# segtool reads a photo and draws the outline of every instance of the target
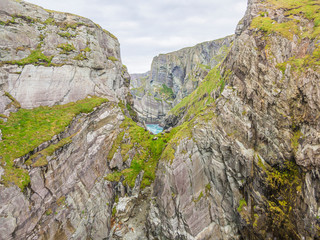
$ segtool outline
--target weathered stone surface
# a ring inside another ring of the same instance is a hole
[[[113,100],[126,98],[129,84],[129,76],[121,62],[119,43],[115,37],[88,19],[75,15],[50,11],[29,3],[10,0],[2,0],[0,4],[0,20],[6,24],[0,26],[0,36],[2,40],[0,44],[0,59],[1,63],[0,80],[0,113],[5,113],[11,101],[3,96],[4,92],[8,92],[20,103],[23,108],[31,108],[44,105],[62,104],[82,99],[88,95],[95,95],[107,97]],[[49,62],[44,60],[20,66],[13,61],[21,62],[23,58],[30,57],[34,51],[42,52]]]
[[[224,38],[212,41],[201,43],[193,47],[186,48],[173,52],[165,54],[161,54],[153,59],[150,72],[142,74],[132,74],[131,92],[134,97],[134,106],[141,120],[148,122],[160,122],[170,110],[174,106],[181,101],[181,99],[188,95],[197,88],[198,84],[202,81],[210,69],[218,64],[226,55],[233,41],[234,36],[229,36]],[[173,95],[171,97],[169,92],[163,91],[163,85],[171,89]]]
[[[307,38],[302,40],[297,37],[288,39],[275,31],[267,35],[262,31],[249,28],[253,18],[264,12],[277,23],[284,20],[283,9],[277,9],[265,1],[249,0],[247,13],[237,28],[237,36],[230,52],[220,68],[222,73],[231,72],[224,89],[213,106],[207,108],[201,116],[213,116],[206,120],[199,118],[193,119],[190,136],[182,139],[174,148],[174,157],[172,161],[165,159],[160,161],[153,190],[153,200],[148,218],[149,239],[318,239],[320,226],[319,217],[320,178],[319,171],[319,139],[320,125],[317,117],[320,113],[319,83],[320,81],[319,68],[311,65],[307,68],[296,70],[289,61],[282,72],[277,64],[288,61],[292,57],[302,58],[313,52],[317,43],[317,39]],[[297,23],[301,28],[313,23],[301,17]]]
[[[5,188],[1,185],[0,210],[1,232],[0,230],[0,239],[34,239],[34,237],[46,239],[84,239],[88,238],[99,239],[106,238],[109,234],[110,220],[114,195],[112,184],[103,178],[110,170],[106,160],[113,141],[117,135],[119,126],[124,118],[120,108],[114,108],[112,103],[106,103],[90,114],[78,117],[68,129],[67,135],[77,134],[72,137],[72,142],[57,151],[48,160],[48,165],[40,168],[32,168],[29,172],[31,179],[30,190],[28,194],[23,193],[16,187]]]

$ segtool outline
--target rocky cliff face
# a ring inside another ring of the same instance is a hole
[[[88,95],[97,95],[115,99],[126,95],[129,79],[125,66],[121,64],[119,43],[116,37],[91,21],[80,16],[52,11],[24,2],[9,0],[3,0],[0,4],[0,36],[1,40],[0,47],[0,61],[1,65],[0,76],[0,113],[8,113],[13,106],[9,95],[18,101],[24,109],[47,105],[63,104],[85,98]]]
[[[319,164],[319,134],[320,126],[318,121],[320,100],[319,77],[319,5],[314,1],[269,1],[249,0],[247,13],[237,28],[237,34],[233,47],[220,68],[213,70],[202,86],[175,110],[184,119],[180,133],[169,142],[160,161],[153,190],[153,198],[148,220],[150,239],[320,239]],[[201,89],[211,81],[216,83],[208,93]]]
[[[151,135],[131,119],[128,107],[110,96],[110,101],[92,96],[75,103],[11,112],[10,117],[1,114],[0,128],[0,239],[319,239],[320,229],[320,161],[319,119],[320,114],[319,33],[319,5],[312,1],[273,1],[249,0],[247,13],[237,28],[234,44],[222,64],[211,69],[201,81],[198,87],[171,110],[173,127],[156,136]],[[5,91],[3,98],[8,100],[6,111],[21,107],[18,98]],[[41,54],[35,63],[47,65],[41,67],[47,69],[49,62]],[[1,66],[5,69],[18,65],[14,60],[7,60]],[[39,9],[26,3],[6,2],[18,6]],[[4,80],[10,83],[10,74]],[[117,76],[124,81],[123,74]],[[25,64],[24,68],[35,64]],[[6,22],[5,27],[12,26]]]
[[[199,84],[211,68],[217,65],[226,55],[233,41],[233,35],[222,39],[202,43],[190,48],[185,48],[171,53],[161,54],[153,59],[150,72],[143,74],[133,74],[133,80],[131,84],[131,92],[134,97],[134,106],[140,119],[149,122],[160,122],[170,109],[180,102],[182,98],[188,95],[197,88]]]
[[[22,1],[4,0],[0,2],[0,131],[0,239],[103,239],[108,237],[110,232],[112,211],[116,190],[115,186],[103,177],[112,172],[107,158],[113,142],[121,131],[119,126],[129,113],[118,106],[119,99],[130,105],[128,90],[130,79],[125,67],[121,63],[118,39],[91,21],[82,17],[70,14],[51,11]]]
[[[8,187],[0,186],[1,197],[0,238],[5,239],[101,239],[108,236],[110,228],[110,220],[112,212],[112,205],[114,198],[114,189],[111,183],[104,181],[103,176],[110,172],[106,159],[111,143],[118,134],[120,122],[125,118],[119,108],[114,108],[113,103],[105,103],[92,113],[78,116],[64,132],[54,138],[58,140],[71,136],[72,141],[55,151],[53,155],[47,158],[47,163],[39,167],[27,167],[24,161],[21,166],[27,168],[30,176],[30,186],[23,192],[17,187],[12,185]],[[41,146],[38,151],[44,150],[46,146]]]

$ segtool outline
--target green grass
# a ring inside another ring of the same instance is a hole
[[[60,28],[63,32],[64,31],[68,30],[68,28],[70,28],[74,30],[79,26],[86,25],[83,23],[63,23]]]
[[[295,20],[291,20],[287,22],[282,23],[278,23],[274,20],[268,17],[263,17],[259,16],[255,18],[254,18],[251,24],[251,29],[256,29],[256,28],[264,32],[268,35],[274,33],[278,33],[284,37],[289,39],[292,40],[294,35],[298,35],[299,31],[297,23],[299,23]]]
[[[302,136],[303,138],[303,135],[301,131],[299,130],[295,132],[294,131],[293,137],[291,139],[291,146],[294,152],[296,153],[298,149],[299,145],[299,140]]]
[[[15,107],[19,109],[20,107],[21,109],[21,105],[20,104],[10,93],[6,92],[5,93],[6,98],[7,97],[12,101],[11,104],[15,106]]]
[[[109,56],[108,59],[109,60],[111,60],[113,62],[119,61],[119,59],[117,59],[117,58],[113,56]]]
[[[241,199],[239,203],[239,205],[237,209],[237,210],[239,213],[242,212],[243,207],[246,206],[247,206],[247,201],[246,203],[245,199]]]
[[[311,55],[307,55],[301,58],[292,57],[287,61],[277,64],[276,67],[284,73],[288,64],[290,64],[292,68],[293,71],[300,73],[304,72],[305,70],[309,68],[313,69],[317,71],[320,67],[320,44],[319,44],[312,53]]]
[[[80,60],[80,61],[88,59],[87,54],[87,53],[92,51],[91,50],[89,47],[84,48],[86,49],[81,49],[79,54],[75,57],[72,59],[76,60]]]
[[[72,34],[68,32],[61,32],[57,34],[60,35],[62,37],[70,39],[70,38],[75,37],[76,37],[76,34]]]
[[[136,153],[132,160],[130,168],[125,169],[121,172],[117,171],[110,174],[105,177],[106,180],[111,181],[120,181],[121,177],[123,177],[123,184],[134,188],[135,181],[139,173],[143,170],[144,174],[141,185],[142,189],[148,186],[154,181],[155,177],[156,169],[158,162],[165,147],[167,142],[170,140],[177,131],[173,129],[170,133],[160,134],[157,135],[158,140],[153,140],[154,135],[150,135],[148,131],[143,128],[138,126],[134,121],[126,117],[126,118],[120,126],[123,131],[119,134],[117,138],[113,144],[111,151],[109,152],[108,159],[110,161],[117,150],[120,147],[123,160],[126,161],[128,158],[128,153],[132,148],[136,148]],[[130,142],[128,143],[127,139],[130,139]],[[123,136],[127,136],[125,140]]]
[[[12,64],[16,64],[20,66],[23,66],[29,64],[42,65],[49,66],[51,63],[53,56],[48,56],[44,55],[40,49],[36,49],[31,52],[29,56],[20,60],[8,61],[3,62],[1,63]]]
[[[319,1],[315,0],[267,0],[268,3],[272,4],[274,9],[283,9],[284,13],[288,20],[287,22],[279,23],[263,14],[253,19],[251,25],[251,29],[258,29],[262,31],[267,35],[272,33],[280,35],[289,39],[292,39],[294,35],[298,37],[299,41],[308,38],[315,41],[320,40],[320,8]],[[298,58],[295,56],[284,62],[278,63],[277,68],[283,72],[285,71],[287,64],[291,64],[292,70],[301,74],[309,68],[314,69],[315,71],[319,70],[320,62],[320,45],[317,44],[312,53]],[[314,23],[307,25],[293,18],[298,16],[306,19],[310,22]]]
[[[198,197],[193,199],[193,202],[197,203],[198,202],[199,202],[204,195],[202,191],[201,192]]]
[[[38,152],[30,157],[26,162],[27,165],[31,165],[33,167],[40,167],[45,166],[48,164],[47,159],[47,157],[53,155],[55,151],[67,144],[72,142],[71,137],[72,136],[70,136],[59,141],[58,143],[50,145],[50,146],[39,152]]]
[[[43,22],[43,24],[48,25],[55,25],[56,23],[54,19],[52,18],[48,18],[48,20],[47,18],[45,22]]]
[[[71,52],[75,50],[75,48],[73,44],[66,43],[64,44],[59,44],[57,47],[63,50],[60,51],[60,54],[67,54],[67,55],[71,53]]]
[[[284,10],[284,14],[287,18],[292,20],[283,23],[279,23],[267,17],[264,17],[268,15],[261,12],[260,16],[254,19],[251,25],[251,28],[257,28],[264,31],[269,34],[269,33],[276,32],[287,38],[292,39],[294,33],[297,37],[308,37],[312,39],[319,36],[320,28],[320,6],[316,1],[312,0],[302,0],[298,1],[286,0],[268,0],[269,3],[273,4],[275,9],[279,9],[280,8]],[[294,19],[294,16],[299,16],[315,22],[313,29],[309,29],[304,27],[302,31],[298,26],[300,21]]]
[[[42,143],[51,139],[55,135],[65,130],[75,116],[81,113],[89,113],[95,108],[108,100],[96,97],[80,100],[74,103],[70,103],[63,105],[59,105],[51,107],[40,107],[33,109],[21,109],[17,112],[11,113],[6,123],[0,120],[0,127],[3,139],[0,143],[0,162],[6,173],[2,177],[2,183],[8,185],[10,182],[15,184],[23,190],[30,183],[30,178],[26,170],[15,167],[13,160],[22,156],[30,152]],[[48,149],[41,153],[43,155],[52,153],[58,146],[53,145]],[[34,165],[43,165],[47,161],[43,159]]]

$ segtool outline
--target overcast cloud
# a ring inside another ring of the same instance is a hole
[[[48,9],[72,13],[86,17],[97,23],[115,35],[120,40],[122,61],[128,68],[130,73],[137,73],[149,71],[153,57],[161,53],[165,53],[194,45],[201,42],[217,39],[234,33],[235,28],[237,24],[243,16],[246,10],[247,0],[148,0],[68,0],[26,0],[32,3],[36,4]]]

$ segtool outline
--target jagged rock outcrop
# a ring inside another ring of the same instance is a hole
[[[95,95],[107,97],[111,99],[121,98],[127,95],[129,83],[129,76],[125,67],[121,63],[119,43],[116,37],[88,19],[76,15],[46,10],[38,6],[21,1],[3,0],[0,4],[0,36],[1,40],[0,47],[0,61],[1,65],[0,74],[0,113],[8,113],[13,109],[12,100],[4,93],[8,93],[21,104],[22,108],[30,108],[47,105],[63,104],[85,98],[88,95]]]
[[[0,209],[0,239],[6,239],[102,239],[108,236],[110,228],[110,220],[112,212],[112,204],[114,200],[114,188],[111,183],[104,180],[103,176],[110,172],[106,158],[112,142],[117,136],[120,124],[124,118],[120,108],[114,108],[113,103],[105,103],[92,113],[78,116],[60,137],[72,136],[72,142],[63,146],[50,157],[46,166],[30,168],[29,172],[31,181],[30,186],[24,193],[17,186],[6,187],[0,186],[1,195],[0,200],[1,204]]]
[[[221,75],[220,87],[201,98],[207,107],[194,116],[189,112],[195,102],[185,104],[180,117],[185,119],[180,135],[168,144],[158,168],[157,175],[153,190],[153,199],[148,219],[149,239],[320,239],[320,178],[319,169],[320,165],[319,138],[320,127],[318,117],[320,113],[319,34],[319,25],[315,21],[318,17],[320,6],[314,2],[298,1],[293,2],[249,0],[247,13],[236,30],[237,36],[229,54],[220,67]],[[208,103],[215,96],[215,103]]]
[[[150,72],[143,74],[133,74],[133,80],[131,86],[131,92],[134,97],[134,107],[137,112],[140,119],[149,122],[160,122],[169,111],[172,108],[186,96],[196,89],[198,85],[206,75],[210,69],[218,64],[226,55],[233,41],[234,36],[229,36],[224,38],[212,41],[201,43],[193,47],[186,48],[173,52],[165,54],[161,54],[153,59]]]

